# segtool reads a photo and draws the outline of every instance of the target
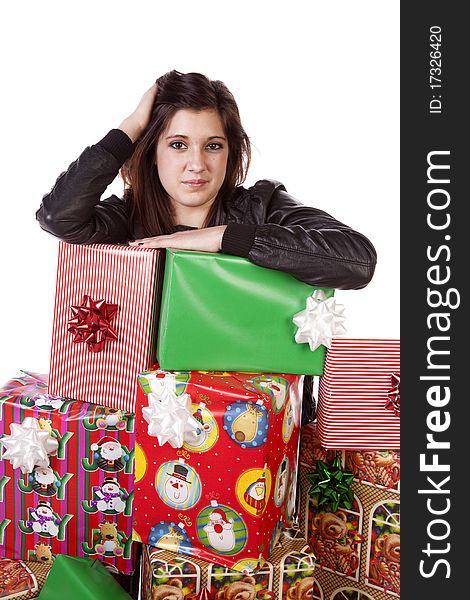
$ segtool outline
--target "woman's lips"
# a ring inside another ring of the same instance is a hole
[[[198,188],[202,187],[208,183],[206,180],[199,179],[197,180],[188,180],[181,182],[186,186],[192,188]]]

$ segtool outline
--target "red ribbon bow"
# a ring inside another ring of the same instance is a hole
[[[107,340],[117,340],[118,337],[110,322],[115,316],[119,309],[119,305],[108,303],[103,299],[96,302],[88,295],[84,295],[81,306],[71,306],[72,317],[68,322],[68,331],[73,334],[73,343],[85,343],[89,351],[96,353],[102,351]]]
[[[400,373],[393,373],[391,376],[391,387],[388,392],[387,396],[388,396],[385,406],[386,410],[387,409],[393,410],[396,416],[400,417]]]

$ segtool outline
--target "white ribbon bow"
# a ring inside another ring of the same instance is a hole
[[[49,455],[57,451],[58,447],[58,441],[51,436],[47,430],[42,430],[39,425],[38,421],[32,417],[26,417],[21,424],[11,423],[10,428],[11,435],[5,435],[0,441],[3,446],[2,459],[6,459],[10,461],[14,469],[20,468],[23,474],[32,472],[35,466],[44,467],[49,467]]]
[[[344,312],[344,305],[336,305],[336,300],[332,297],[327,299],[325,293],[321,290],[316,290],[306,301],[306,309],[294,315],[293,320],[298,329],[295,335],[295,341],[298,343],[308,343],[312,352],[322,345],[330,348],[333,336],[347,333],[343,323],[345,319]]]
[[[156,437],[160,446],[167,442],[174,448],[181,448],[189,433],[200,432],[200,423],[191,415],[191,399],[188,393],[177,396],[172,390],[167,393],[158,397],[153,393],[148,394],[148,398],[149,406],[142,409],[142,413],[145,420],[148,424],[148,435]]]

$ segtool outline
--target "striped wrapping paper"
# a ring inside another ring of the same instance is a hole
[[[400,373],[400,341],[393,339],[359,339],[335,338],[327,354],[324,375],[320,377],[317,416],[317,434],[322,446],[327,449],[397,449],[400,444],[400,418],[390,409],[385,408],[389,392],[392,388],[391,375]]]
[[[137,375],[155,362],[157,302],[157,269],[160,263],[158,251],[117,245],[73,245],[60,242],[49,380],[49,394],[106,405],[128,411],[134,411],[137,380]],[[118,311],[111,324],[117,333],[118,340],[107,340],[101,352],[90,352],[86,343],[73,343],[73,334],[68,331],[71,315],[71,306],[81,305],[84,295],[90,296],[95,302],[102,299],[109,303],[118,305]]]
[[[27,418],[37,419],[39,426],[58,442],[58,451],[49,457],[49,467],[35,467],[32,473],[23,474],[19,468],[14,469],[9,459],[0,459],[0,557],[49,563],[59,554],[82,557],[98,558],[123,573],[129,574],[135,569],[132,554],[132,526],[133,522],[135,418],[133,413],[111,412],[103,406],[48,396],[47,377],[40,374],[21,372],[0,388],[0,453],[3,457],[2,436],[11,434],[11,423],[20,424]],[[53,516],[53,521],[41,519],[44,514]]]

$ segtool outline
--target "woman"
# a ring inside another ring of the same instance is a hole
[[[222,82],[209,80],[201,74],[172,71],[162,76],[144,95],[133,113],[95,145],[87,148],[58,179],[51,191],[44,196],[36,216],[42,228],[70,243],[126,243],[156,248],[172,248],[225,253],[244,257],[261,266],[285,271],[309,284],[342,289],[358,289],[364,287],[373,276],[376,260],[375,250],[368,239],[319,209],[305,206],[289,195],[281,183],[263,179],[248,189],[242,187],[250,162],[250,142],[241,124],[237,105],[232,95]],[[304,386],[303,421],[313,420],[313,379],[306,376]],[[113,196],[99,201],[120,170],[125,184],[124,198]]]
[[[306,283],[342,289],[360,289],[372,279],[376,262],[375,250],[368,239],[319,209],[304,206],[288,194],[281,183],[263,179],[248,189],[242,187],[250,161],[250,142],[241,124],[237,104],[223,82],[210,80],[198,73],[182,74],[173,70],[161,77],[144,95],[134,112],[96,144],[87,148],[58,179],[51,192],[45,195],[36,216],[42,228],[70,243],[127,243],[157,248],[172,248],[225,253],[244,257],[261,266],[286,271]],[[122,199],[114,196],[101,200],[103,193],[120,171],[126,188]]]

